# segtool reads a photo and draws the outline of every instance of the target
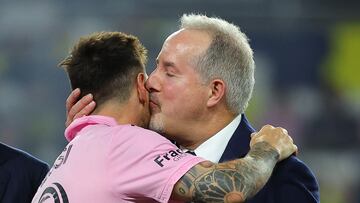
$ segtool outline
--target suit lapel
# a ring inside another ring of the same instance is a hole
[[[0,143],[0,202],[2,202],[2,198],[3,198],[7,188],[9,180],[10,180],[10,174],[8,170],[9,166],[7,165],[8,160],[10,160],[14,157],[14,153],[12,153],[13,150],[9,147],[6,145],[2,143]]]
[[[221,163],[222,162],[230,160],[235,160],[233,159],[244,157],[248,152],[250,148],[249,146],[251,133],[255,131],[246,118],[244,114],[242,114],[240,123],[229,141],[227,146],[219,162]]]

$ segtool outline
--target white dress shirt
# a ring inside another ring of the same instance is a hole
[[[225,127],[213,136],[211,137],[195,149],[194,151],[196,155],[205,159],[213,162],[214,163],[218,163],[230,139],[241,121],[241,114],[240,114],[235,118]]]

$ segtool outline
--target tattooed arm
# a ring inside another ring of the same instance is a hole
[[[251,149],[247,155],[243,158],[219,164],[214,164],[208,161],[200,163],[188,171],[176,184],[173,190],[173,198],[186,201],[201,202],[243,202],[248,198],[254,196],[265,184],[269,178],[277,161],[281,160],[289,156],[298,149],[292,144],[292,140],[287,134],[286,130],[279,128],[274,128],[271,126],[265,126],[260,132],[253,136],[251,144]]]

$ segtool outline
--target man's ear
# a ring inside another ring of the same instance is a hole
[[[140,103],[144,104],[145,103],[148,101],[148,93],[145,87],[145,83],[147,78],[145,73],[139,73],[137,76],[137,82],[136,80],[137,86],[137,90],[138,96]]]
[[[226,85],[224,81],[219,79],[215,79],[211,81],[209,85],[209,98],[207,102],[207,106],[209,107],[213,107],[214,106],[220,102],[220,100],[224,98],[226,89]]]

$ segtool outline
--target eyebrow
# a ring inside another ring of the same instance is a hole
[[[165,67],[169,67],[170,66],[171,67],[175,67],[175,63],[167,61],[165,61],[164,64]]]
[[[171,66],[172,67],[176,67],[175,64],[175,63],[168,61],[164,61],[163,63],[165,67],[167,67]],[[156,62],[156,64],[159,64],[159,60],[157,57]]]

